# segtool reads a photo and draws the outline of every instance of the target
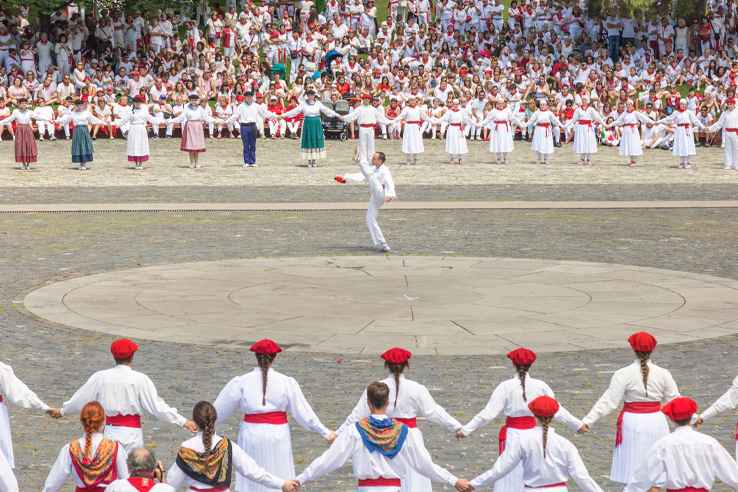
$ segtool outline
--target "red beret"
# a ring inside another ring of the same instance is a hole
[[[381,355],[381,358],[388,362],[392,364],[400,364],[405,362],[409,360],[412,356],[411,352],[401,348],[392,348]]]
[[[674,399],[662,407],[661,411],[674,420],[681,420],[691,418],[697,409],[697,405],[692,399],[681,397]]]
[[[269,355],[276,354],[282,352],[282,350],[273,340],[265,339],[258,342],[251,347],[251,351],[257,354],[262,354]]]
[[[729,75],[730,80],[731,79],[735,79],[736,78],[736,74],[733,72],[732,71]]]
[[[111,345],[111,353],[114,358],[123,359],[130,357],[138,350],[138,345],[128,339],[120,339],[115,341]]]
[[[727,100],[726,99],[726,104],[734,104],[736,103],[735,99],[731,98]]]
[[[541,417],[553,417],[559,409],[559,404],[555,399],[544,395],[535,399],[530,403],[528,405],[529,410],[536,416]]]
[[[244,96],[239,94],[240,95],[236,95],[236,100],[239,101],[243,101],[245,99]]]
[[[528,349],[523,348],[519,348],[507,354],[507,357],[511,359],[515,364],[522,365],[529,365],[535,362],[536,358],[535,353]]]
[[[141,95],[137,95],[133,97],[133,101],[136,102],[143,102],[143,97]]]
[[[372,99],[372,96],[369,94],[363,94],[361,97],[361,99]]]
[[[141,75],[139,71],[133,71],[129,74],[132,76],[136,76],[136,75],[140,76]]]
[[[640,352],[650,352],[654,350],[657,344],[656,339],[651,335],[645,332],[639,332],[632,335],[627,339],[633,349],[634,350]]]

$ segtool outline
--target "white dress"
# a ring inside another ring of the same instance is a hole
[[[549,110],[543,111],[538,110],[533,114],[528,122],[528,126],[535,125],[536,128],[533,134],[532,145],[532,150],[542,154],[553,154],[554,150],[552,126],[563,127],[558,118]]]
[[[673,147],[672,151],[673,155],[682,157],[696,155],[694,136],[692,129],[693,125],[702,128],[703,126],[699,121],[696,116],[691,110],[685,109],[684,111],[678,110],[674,111],[671,115],[658,121],[661,124],[674,123],[676,127],[675,130]]]
[[[387,412],[388,416],[409,424],[409,432],[417,438],[418,442],[423,443],[423,438],[419,428],[413,426],[417,416],[421,416],[428,420],[453,432],[461,428],[461,424],[439,405],[434,400],[425,386],[414,381],[406,379],[404,375],[400,375],[399,393],[396,398],[396,387],[394,374],[381,381],[386,384],[390,390]],[[429,492],[431,488],[431,479],[417,473],[409,464],[406,468],[406,474],[402,479],[402,485],[401,492]],[[352,412],[342,425],[337,429],[336,434],[340,435],[349,430],[358,421],[369,416],[371,413],[367,403],[366,389]]]
[[[123,118],[115,120],[115,125],[120,128],[123,125],[129,124],[127,143],[127,153],[129,161],[140,162],[148,160],[149,152],[148,130],[147,123],[154,125],[163,125],[167,121],[153,116],[148,112],[148,108],[142,106],[138,109],[133,108],[131,112],[125,115]]]
[[[491,126],[489,151],[495,153],[507,153],[512,152],[514,148],[513,139],[513,130],[512,125],[513,123],[518,126],[522,126],[522,122],[515,117],[509,108],[499,109],[496,108],[488,113],[487,117],[477,125],[483,127],[489,123]]]
[[[597,152],[597,142],[595,132],[592,123],[597,122],[605,127],[605,123],[597,111],[592,106],[581,106],[575,110],[572,118],[566,126],[574,126],[575,130],[573,152],[579,154],[591,154]]]
[[[632,110],[624,113],[617,118],[612,124],[612,126],[624,126],[620,145],[619,155],[626,156],[638,156],[643,155],[642,141],[640,135],[639,130],[636,126],[638,122],[655,124],[654,121],[638,111]]]
[[[217,424],[227,419],[239,408],[247,415],[260,414],[289,411],[298,424],[307,430],[315,431],[325,438],[330,434],[329,430],[322,424],[308,403],[295,379],[269,369],[266,396],[266,405],[262,405],[262,370],[257,366],[252,372],[233,378],[221,391],[214,404],[218,414]],[[289,424],[253,423],[243,421],[240,427],[238,445],[261,467],[278,477],[286,480],[295,477],[295,472]],[[236,479],[236,491],[241,492],[265,492],[272,489],[247,480],[239,474]]]
[[[402,140],[402,152],[406,154],[418,154],[424,152],[424,147],[422,135],[420,129],[423,121],[431,121],[420,106],[406,106],[396,118],[392,120],[392,124],[398,123],[404,119],[405,123]]]
[[[468,153],[467,143],[463,131],[463,125],[474,125],[475,123],[466,113],[460,110],[452,110],[447,111],[441,118],[434,120],[434,123],[448,123],[448,128],[446,138],[446,152],[451,155],[459,155]]]

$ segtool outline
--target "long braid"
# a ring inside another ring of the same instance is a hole
[[[211,403],[204,401],[200,401],[195,406],[193,410],[193,420],[200,430],[203,432],[202,439],[206,455],[212,453],[212,439],[215,432],[215,423],[217,419],[217,411]]]
[[[84,457],[88,459],[92,459],[92,437],[93,433],[98,432],[105,422],[105,411],[99,402],[95,401],[86,403],[80,412],[80,421],[82,424],[85,434],[85,444]]]
[[[268,370],[270,365],[274,360],[277,354],[256,354],[258,364],[262,371],[262,376],[263,396],[262,405],[265,406],[266,404],[266,394],[268,378]]]
[[[542,441],[543,439],[543,456],[545,460],[546,456],[546,452],[547,438],[549,427],[554,417],[537,417],[541,424],[543,428]]]
[[[647,386],[648,382],[649,368],[647,364],[651,354],[651,352],[643,352],[635,351],[636,356],[640,359],[641,370],[642,376],[646,397],[648,397],[648,388]]]
[[[92,442],[92,435],[94,431],[90,419],[81,419],[84,428],[85,436],[85,445],[84,456],[88,459],[92,458],[91,454]]]
[[[530,368],[530,365],[521,365],[515,364],[515,368],[519,376],[520,381],[523,392],[523,400],[527,402],[527,399],[525,385],[526,376]]]
[[[399,395],[400,377],[404,370],[409,367],[409,363],[407,361],[400,364],[393,364],[385,361],[385,367],[388,371],[394,375],[396,387],[396,395],[394,404],[394,408],[396,408]]]

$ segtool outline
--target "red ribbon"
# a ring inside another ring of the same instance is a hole
[[[538,486],[533,487],[526,484],[524,487],[527,488],[549,488],[566,486],[566,483],[564,482],[560,483],[552,484],[548,485]]]
[[[509,126],[508,121],[494,121],[495,125],[495,131],[497,131],[499,126],[502,125],[504,125],[505,126],[507,130],[509,130]]]

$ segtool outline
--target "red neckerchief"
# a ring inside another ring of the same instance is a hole
[[[635,111],[633,110],[628,110],[630,111],[626,110],[627,113],[632,113]]]
[[[685,109],[678,109],[677,111],[681,113],[685,112],[687,110]]]
[[[157,483],[152,475],[146,474],[141,474],[142,476],[131,477],[127,479],[130,484],[136,489],[140,492],[149,492]]]

